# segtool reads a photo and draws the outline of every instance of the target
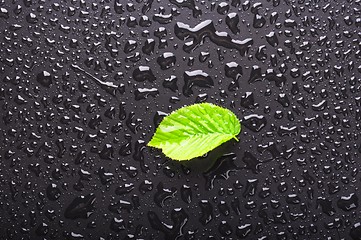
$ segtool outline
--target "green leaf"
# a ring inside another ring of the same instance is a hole
[[[165,155],[174,160],[189,160],[193,158],[201,156],[233,138],[237,140],[236,136],[240,133],[241,127],[240,122],[234,113],[229,110],[210,103],[201,103],[180,108],[164,118],[157,128],[155,133],[151,140],[147,145],[153,147],[161,149]]]

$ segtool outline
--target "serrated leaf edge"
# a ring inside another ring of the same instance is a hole
[[[241,126],[239,118],[233,112],[228,109],[218,105],[211,103],[205,102],[207,103],[195,103],[190,105],[186,105],[173,111],[166,116],[164,117],[168,117],[175,112],[181,110],[181,109],[190,107],[196,105],[207,105],[207,104],[216,106],[217,107],[221,108],[228,111],[235,116],[238,121],[240,125],[240,129],[239,129],[238,133],[234,134],[235,135],[230,135],[230,137],[223,141],[219,146],[228,141],[232,139],[235,139],[238,143],[239,141],[239,140],[236,136],[241,132],[242,126]],[[183,159],[177,158],[171,158],[167,156],[164,152],[163,148],[158,146],[153,145],[152,142],[156,134],[157,130],[159,126],[158,126],[155,131],[151,139],[147,144],[148,147],[152,147],[157,149],[161,149],[163,154],[167,157],[173,160],[181,161],[194,159],[194,158],[202,156],[202,155],[197,156],[193,158],[181,158]],[[159,125],[161,124],[163,120],[162,120]]]

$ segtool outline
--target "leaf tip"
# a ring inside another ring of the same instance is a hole
[[[155,147],[154,143],[152,143],[152,139],[153,140],[152,138],[146,145],[146,146],[151,147]]]

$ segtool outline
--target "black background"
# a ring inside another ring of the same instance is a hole
[[[27,0],[19,1],[1,0],[0,5],[0,127],[0,239],[288,239],[361,239],[359,200],[360,110],[361,2],[357,0],[343,1],[312,0],[256,1],[201,1],[185,0],[153,1],[87,1],[83,0],[45,1]],[[239,142],[231,141],[204,157],[182,164],[168,160],[161,152],[145,147],[163,115],[186,105],[203,101],[215,103],[230,109],[242,120],[242,130]],[[201,70],[208,78],[199,76],[187,84],[187,71]],[[163,53],[173,53],[172,60],[162,69],[159,62]],[[136,75],[140,66],[148,66],[154,75]],[[238,41],[248,42],[244,52],[237,51]],[[154,48],[147,52],[143,46],[154,40]],[[173,75],[177,79],[170,88],[166,81]],[[240,19],[236,27],[230,27],[229,21],[235,21],[235,15]],[[190,29],[177,32],[177,27],[185,25]],[[192,39],[195,46],[189,49],[185,47]],[[152,89],[148,94],[141,93],[145,88]],[[213,21],[205,28],[206,20]],[[104,82],[114,87],[104,87]]]

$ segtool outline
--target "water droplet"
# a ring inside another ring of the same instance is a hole
[[[85,219],[90,217],[93,213],[95,209],[95,203],[96,197],[92,194],[87,194],[89,195],[76,197],[68,206],[65,211],[65,217],[71,219],[83,218]]]

